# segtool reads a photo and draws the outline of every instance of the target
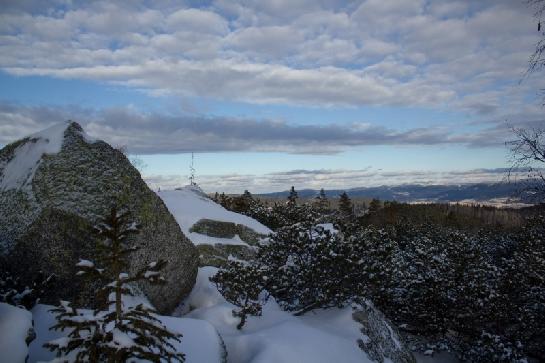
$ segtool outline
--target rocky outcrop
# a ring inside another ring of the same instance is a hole
[[[201,267],[205,266],[224,267],[230,259],[233,259],[245,261],[249,261],[255,257],[256,251],[253,247],[242,245],[214,244],[215,245],[202,244],[197,246],[199,254],[199,266]]]
[[[32,150],[33,144],[43,146],[45,137],[33,136],[9,145],[0,151],[0,181],[4,187],[0,191],[0,242],[3,254],[21,254],[45,259],[40,264],[65,277],[71,272],[64,265],[72,264],[76,256],[93,259],[87,243],[93,239],[87,229],[96,223],[101,216],[105,215],[113,203],[124,205],[131,211],[136,222],[142,224],[141,232],[133,242],[141,248],[131,256],[131,270],[151,261],[163,258],[169,262],[164,272],[168,283],[161,286],[142,285],[142,289],[158,310],[164,313],[171,311],[190,291],[195,281],[197,271],[198,255],[195,247],[183,234],[179,226],[158,196],[150,190],[124,154],[102,141],[90,140],[77,123],[70,122],[63,129],[60,151],[41,155],[37,163],[28,172],[28,177],[19,171],[26,179],[15,186],[6,182],[8,170],[16,170],[11,163],[19,157],[18,152]],[[31,259],[17,260],[18,268],[25,266],[30,271],[37,268]],[[67,286],[55,292],[60,297],[73,287]],[[32,250],[46,248],[54,252]],[[70,236],[78,236],[71,241],[65,240]],[[39,241],[43,234],[45,240]]]
[[[362,325],[361,330],[363,335],[362,339],[358,340],[358,344],[363,351],[374,361],[380,363],[388,362],[399,363],[417,363],[412,354],[403,342],[400,336],[393,326],[387,320],[381,312],[374,307],[370,302],[366,304],[358,307],[353,314],[353,319]]]
[[[208,219],[201,219],[188,230],[192,233],[197,233],[211,237],[220,238],[232,239],[238,236],[241,240],[249,245],[239,244],[224,244],[220,243],[210,244],[200,244],[196,246],[199,252],[199,266],[210,266],[221,267],[225,265],[229,259],[234,259],[247,261],[254,257],[256,252],[255,248],[265,236],[244,225],[231,222],[220,221]]]
[[[256,232],[252,229],[244,225],[227,222],[208,219],[201,219],[190,228],[190,232],[200,233],[211,237],[222,238],[234,238],[237,234],[241,240],[251,245],[257,245],[261,239],[265,238],[266,236]]]
[[[34,221],[30,224],[22,235],[18,237],[8,255],[7,261],[11,261],[11,271],[23,281],[32,281],[39,271],[45,276],[54,276],[51,289],[45,289],[40,298],[42,302],[54,304],[58,304],[60,298],[76,302],[80,306],[93,306],[96,286],[89,281],[74,277],[77,271],[76,264],[80,258],[93,256],[97,242],[93,229],[93,224],[81,217],[71,213],[57,209],[45,208]]]

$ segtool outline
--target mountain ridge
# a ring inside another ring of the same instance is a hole
[[[448,184],[435,184],[431,185],[423,184],[384,185],[375,187],[360,187],[345,189],[334,189],[324,190],[328,198],[338,198],[341,193],[345,191],[352,198],[358,197],[365,198],[377,198],[383,200],[388,200],[402,202],[463,202],[469,200],[480,202],[486,202],[492,200],[502,200],[506,202],[521,203],[530,202],[524,193],[521,194],[521,185],[513,183],[500,183],[474,183]],[[319,190],[313,189],[303,189],[297,191],[299,197],[304,198],[312,198],[319,194]],[[290,194],[287,189],[286,191],[256,194],[259,196],[275,198],[286,197]]]

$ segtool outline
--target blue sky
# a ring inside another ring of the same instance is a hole
[[[208,191],[240,192],[245,189],[258,192],[307,187],[346,188],[379,184],[465,182],[502,179],[502,174],[490,170],[508,166],[506,142],[511,136],[509,127],[544,127],[543,112],[537,92],[541,87],[539,75],[522,79],[539,34],[531,10],[521,1],[417,0],[313,1],[301,0],[180,2],[168,1],[88,2],[60,1],[7,1],[0,11],[0,146],[55,123],[70,119],[80,122],[87,132],[116,146],[123,146],[143,161],[142,173],[153,187],[172,187],[186,182],[191,150],[196,152],[197,181]]]

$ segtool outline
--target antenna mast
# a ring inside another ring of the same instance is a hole
[[[190,184],[192,186],[196,185],[195,178],[194,158],[194,153],[192,151],[191,156],[190,173],[190,178],[189,176]]]

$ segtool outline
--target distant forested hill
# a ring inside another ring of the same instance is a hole
[[[476,184],[442,185],[415,185],[411,184],[395,186],[361,187],[345,190],[351,198],[377,198],[383,200],[393,200],[401,202],[458,202],[470,200],[477,202],[484,202],[496,199],[511,199],[515,201],[520,201],[519,186],[515,184],[503,183],[480,183]],[[300,198],[311,198],[319,194],[319,190],[305,189],[297,191]],[[288,196],[289,191],[283,191],[281,192],[269,193],[258,195],[269,198],[283,198]],[[328,198],[337,198],[344,190],[337,189],[325,191]],[[526,197],[522,196],[522,202]]]

